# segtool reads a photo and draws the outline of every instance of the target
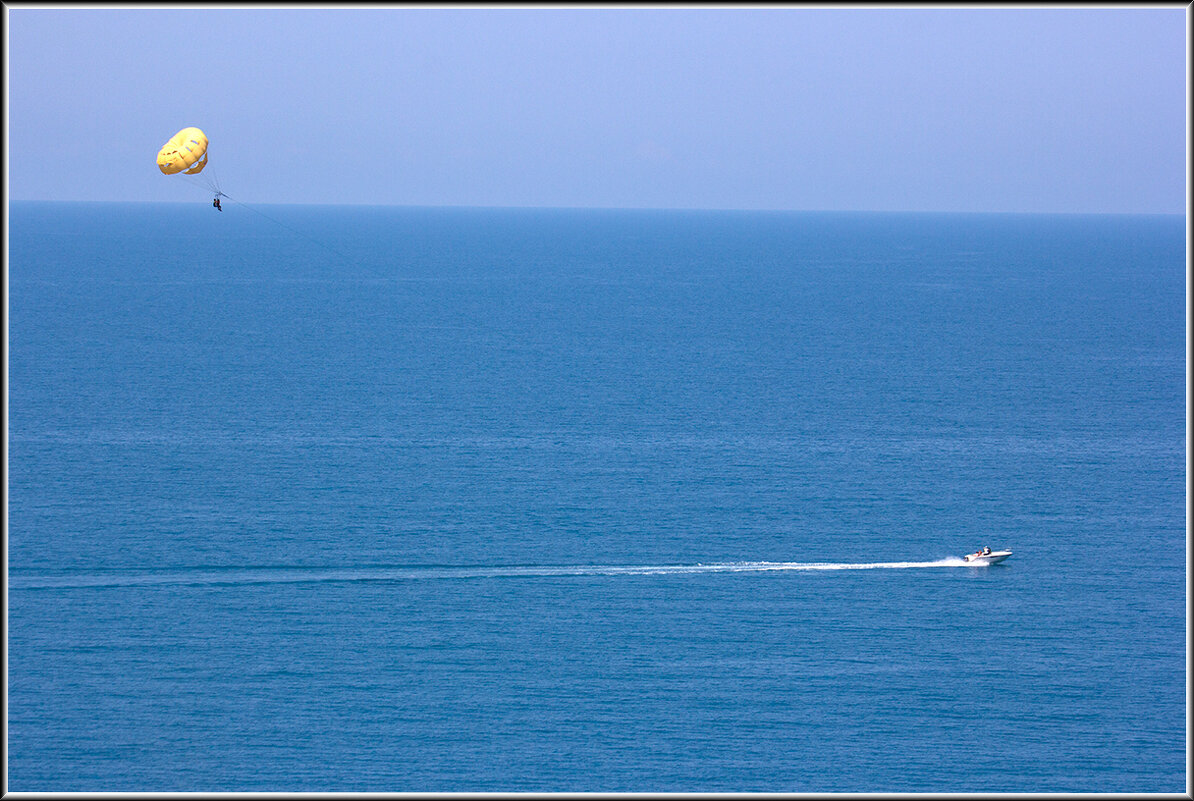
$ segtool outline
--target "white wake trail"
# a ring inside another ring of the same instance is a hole
[[[586,565],[365,567],[323,568],[280,567],[276,568],[212,568],[153,573],[122,573],[71,575],[10,575],[10,589],[99,588],[144,586],[242,585],[272,583],[396,581],[492,578],[521,578],[587,576],[619,576],[782,571],[824,571],[935,568],[969,566],[962,558],[951,557],[934,561],[910,561],[855,563],[754,561],[663,565]]]

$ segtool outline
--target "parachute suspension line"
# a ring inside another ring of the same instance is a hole
[[[219,196],[223,195],[213,177],[208,176],[204,172],[204,177],[190,176],[181,172],[178,176],[187,182]]]
[[[212,170],[211,168],[209,177],[212,190],[213,190],[216,197],[227,197],[227,195],[221,191],[218,177],[213,168]]]

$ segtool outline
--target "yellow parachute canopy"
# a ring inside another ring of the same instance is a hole
[[[187,127],[175,134],[160,150],[157,157],[157,165],[163,174],[170,175],[182,172],[186,174],[196,174],[202,171],[207,162],[207,154],[208,140],[203,131],[195,127]]]

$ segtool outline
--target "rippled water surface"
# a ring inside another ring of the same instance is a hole
[[[1185,247],[1183,218],[253,207],[13,203],[10,218],[8,786],[15,791],[354,791],[1183,792],[1186,786]],[[970,567],[959,558],[983,544],[1015,552],[1002,566]]]

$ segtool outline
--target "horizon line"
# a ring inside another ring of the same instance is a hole
[[[829,208],[750,208],[716,207],[534,205],[434,204],[349,202],[335,203],[319,203],[288,201],[236,201],[248,205],[275,206],[346,207],[410,209],[473,210],[532,210],[674,212],[762,213],[767,214],[898,214],[1048,216],[1151,216],[1188,217],[1188,210],[1172,212],[1156,211],[1059,211],[924,209],[851,209]],[[190,200],[104,200],[82,199],[19,199],[7,198],[6,209],[14,205],[28,203],[159,205],[208,205]]]

